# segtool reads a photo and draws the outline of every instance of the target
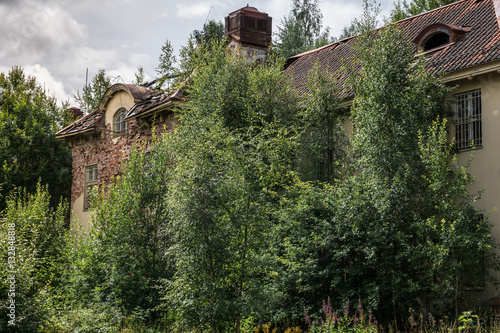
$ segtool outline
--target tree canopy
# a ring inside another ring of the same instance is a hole
[[[47,93],[34,77],[26,75],[21,67],[13,67],[9,72],[0,74],[0,186],[1,192],[0,209],[5,207],[5,200],[8,194],[15,188],[26,188],[30,194],[35,192],[37,182],[48,185],[48,190],[52,197],[54,206],[63,197],[68,197],[71,180],[71,154],[67,144],[56,139],[54,135],[63,125],[64,110],[57,106],[55,98],[47,95]]]
[[[95,110],[99,105],[99,103],[104,94],[111,86],[111,79],[106,73],[104,69],[100,69],[96,75],[92,79],[90,83],[86,85],[82,88],[82,92],[78,91],[74,96],[74,97],[80,108],[85,114],[87,114]]]
[[[320,10],[318,0],[292,0],[292,8],[289,14],[281,20],[281,25],[278,26],[277,39],[275,46],[280,54],[286,58],[306,51],[315,48],[322,46],[334,41],[334,40],[329,34],[329,27],[322,31],[322,23],[323,15]]]
[[[392,22],[401,20],[405,18],[419,14],[442,6],[456,2],[458,0],[412,0],[408,2],[407,0],[398,0],[394,3],[394,7],[391,11],[390,17]]]

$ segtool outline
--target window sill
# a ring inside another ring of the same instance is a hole
[[[460,153],[470,151],[482,149],[484,147],[481,145],[479,145],[474,147],[458,148],[460,149],[455,148],[456,153]]]

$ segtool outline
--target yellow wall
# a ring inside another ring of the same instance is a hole
[[[84,194],[81,194],[75,201],[72,205],[71,210],[72,210],[71,223],[71,227],[74,228],[78,226],[75,224],[80,224],[83,229],[84,230],[88,230],[90,218],[90,210],[84,211],[83,206],[84,208]]]
[[[500,75],[496,71],[485,75],[475,76],[472,80],[466,79],[458,81],[452,82],[451,85],[458,85],[454,93],[461,93],[481,88],[482,118],[482,147],[474,150],[461,152],[458,154],[460,165],[466,165],[468,159],[472,156],[473,160],[468,171],[475,177],[471,189],[474,192],[484,189],[484,192],[480,200],[475,203],[476,207],[485,210],[485,214],[489,213],[489,221],[494,224],[492,235],[496,240],[500,240],[500,213],[498,209],[500,205],[500,96]],[[483,296],[488,298],[498,293],[493,289],[487,288]]]
[[[105,113],[105,123],[106,125],[110,124],[112,130],[114,125],[113,119],[115,112],[122,107],[128,110],[134,105],[134,101],[132,97],[129,93],[123,91],[119,91],[113,95],[113,98],[108,102]]]

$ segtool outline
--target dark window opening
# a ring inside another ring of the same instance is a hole
[[[253,18],[245,17],[245,27],[250,28],[256,29],[255,28],[255,19]]]
[[[230,19],[230,21],[229,25],[231,30],[233,30],[237,28],[237,22],[238,24],[236,17],[234,17]]]
[[[437,33],[431,37],[424,43],[423,47],[424,51],[427,51],[438,47],[449,43],[450,42],[450,38],[448,34],[444,33]]]
[[[267,21],[261,20],[258,20],[257,22],[259,31],[260,30],[265,30],[263,31],[267,30]]]

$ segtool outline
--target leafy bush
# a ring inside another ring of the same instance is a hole
[[[50,208],[50,197],[47,188],[38,184],[35,194],[29,194],[24,190],[12,193],[7,200],[7,207],[2,213],[0,237],[0,330],[4,332],[38,332],[42,324],[52,311],[50,297],[53,290],[63,287],[61,271],[63,263],[63,252],[65,248],[67,205],[62,203],[56,209]],[[12,298],[15,302],[15,314],[10,311],[10,294],[14,294]],[[7,317],[8,312],[16,317]],[[14,320],[10,324],[7,320]]]

